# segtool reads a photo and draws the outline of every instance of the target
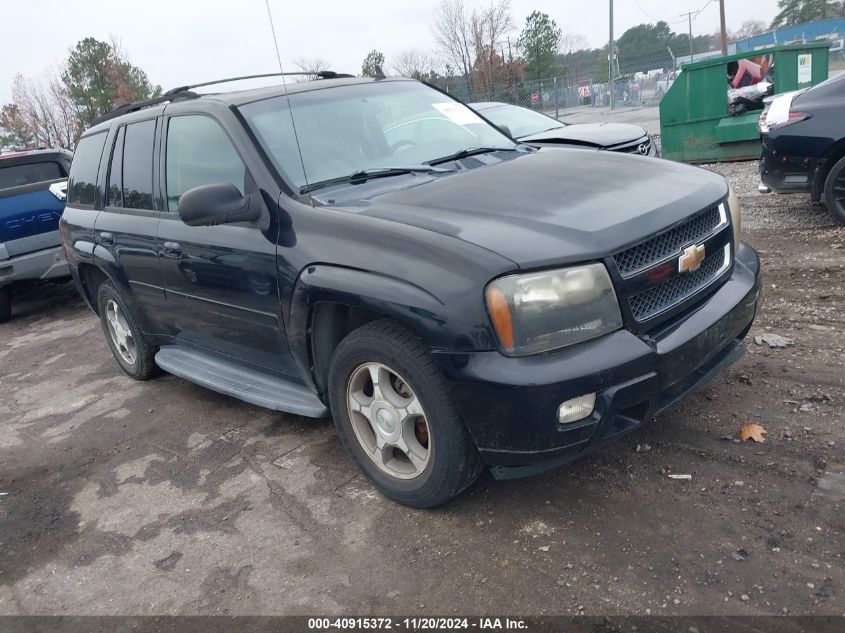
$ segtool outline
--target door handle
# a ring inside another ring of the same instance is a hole
[[[115,239],[113,235],[109,232],[101,232],[99,235],[101,243],[105,245],[114,245]]]
[[[179,243],[171,241],[165,241],[163,244],[163,254],[168,257],[177,258],[182,257],[182,251],[181,246]]]

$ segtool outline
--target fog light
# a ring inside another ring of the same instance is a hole
[[[557,415],[559,424],[564,424],[577,421],[587,417],[593,412],[595,406],[596,394],[592,393],[565,401],[559,405]]]

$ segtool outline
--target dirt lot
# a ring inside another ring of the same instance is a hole
[[[416,512],[383,499],[359,476],[341,450],[330,423],[269,412],[205,390],[170,376],[139,384],[123,376],[108,351],[98,324],[69,287],[44,287],[19,306],[17,317],[0,331],[0,614],[83,614],[506,613],[523,614],[843,614],[845,590],[845,231],[803,197],[758,197],[753,163],[719,167],[736,185],[747,208],[746,238],[761,251],[766,291],[746,357],[722,377],[607,450],[560,470],[519,481],[496,482],[488,475],[445,508]],[[765,444],[737,442],[739,427],[754,420],[768,431]],[[784,349],[754,345],[753,336],[776,333],[795,342]],[[669,474],[691,474],[691,481],[669,479]]]

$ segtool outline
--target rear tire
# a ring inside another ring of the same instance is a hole
[[[97,296],[98,312],[103,330],[107,341],[115,358],[123,371],[133,379],[143,381],[161,373],[154,360],[157,349],[147,342],[133,314],[128,308],[119,291],[112,282],[107,280],[100,285]]]
[[[450,394],[448,384],[431,357],[430,351],[417,336],[392,321],[382,320],[367,324],[349,334],[337,347],[329,367],[329,393],[332,413],[339,436],[344,447],[370,482],[385,495],[401,503],[418,508],[430,508],[451,499],[475,481],[483,469],[483,462],[457,411]]]
[[[836,217],[840,222],[845,223],[845,157],[844,157],[834,164],[827,176],[824,189],[824,197],[826,206]]]
[[[11,291],[9,287],[0,287],[0,322],[4,322],[11,319],[12,304],[11,299]]]

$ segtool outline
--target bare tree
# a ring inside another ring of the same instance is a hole
[[[429,76],[434,69],[435,65],[434,58],[430,53],[416,49],[412,49],[401,52],[397,55],[393,64],[393,70],[399,75],[419,79]]]
[[[293,63],[300,71],[308,74],[295,77],[295,81],[300,82],[312,80],[317,78],[317,73],[328,69],[329,63],[318,57],[298,57]]]
[[[463,0],[442,0],[435,13],[431,30],[444,62],[458,70],[469,81],[469,88],[472,89],[472,69],[475,58],[470,16],[465,7]]]
[[[560,46],[560,51],[565,55],[569,55],[577,51],[586,49],[588,45],[587,39],[584,35],[572,33],[565,33],[561,35]]]
[[[41,81],[28,79],[19,74],[15,77],[12,88],[12,101],[3,107],[0,125],[8,131],[18,146],[59,147],[72,150],[82,130],[76,107],[60,77],[60,73],[48,73],[45,86]]]
[[[768,28],[765,22],[758,20],[748,20],[743,22],[740,28],[732,34],[732,38],[738,40],[762,34],[767,32]]]
[[[505,35],[514,28],[511,13],[510,0],[500,0],[491,2],[488,6],[473,10],[470,20],[475,56],[474,65],[478,70],[487,89],[491,89],[494,83],[496,67],[502,65],[504,56],[501,47]]]

